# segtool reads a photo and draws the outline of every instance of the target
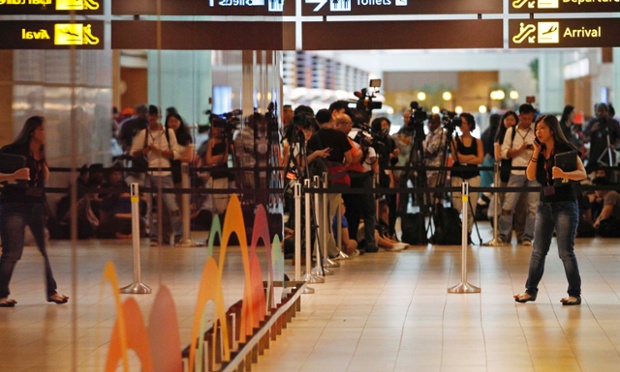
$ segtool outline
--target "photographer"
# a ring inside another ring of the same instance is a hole
[[[396,184],[394,173],[389,168],[398,162],[398,156],[400,151],[396,148],[396,144],[393,138],[389,136],[391,122],[385,117],[380,117],[373,120],[371,126],[371,130],[374,135],[378,158],[379,172],[379,186],[382,188],[394,188]],[[386,207],[388,208],[389,224],[388,222],[390,236],[395,236],[395,232],[396,210],[397,206],[396,201],[396,194],[386,194],[384,197],[386,201]]]
[[[231,148],[231,138],[228,138],[226,128],[227,124],[226,121],[220,118],[214,118],[212,121],[210,138],[207,143],[206,152],[204,159],[204,166],[211,167],[206,187],[213,189],[227,189],[229,186],[229,180],[228,159]],[[211,213],[223,214],[228,203],[228,195],[224,194],[210,194],[211,204]]]
[[[428,167],[439,167],[443,166],[444,160],[441,152],[446,142],[446,135],[441,124],[441,119],[439,114],[432,114],[428,121],[428,125],[429,133],[423,142],[424,156],[424,165]],[[427,170],[426,173],[428,187],[433,188],[437,186],[439,174],[439,170]],[[439,200],[435,201],[430,201],[430,193],[426,193],[426,199],[427,203],[439,203]]]
[[[173,130],[164,128],[160,121],[161,117],[158,106],[150,105],[148,109],[148,127],[137,133],[131,148],[131,155],[135,157],[144,154],[147,158],[149,168],[170,168],[171,160],[179,157],[179,151],[175,133]],[[180,211],[174,194],[166,193],[161,196],[170,216],[170,224],[176,240],[180,239],[181,235],[182,225]],[[154,170],[147,173],[145,183],[147,187],[152,187],[173,188],[174,186],[171,172],[168,170]],[[152,212],[152,194],[148,193],[148,201],[150,238],[151,246],[155,246],[159,245],[159,233],[158,229],[154,223],[155,217]]]
[[[321,129],[313,135],[307,143],[307,153],[309,157],[313,155],[315,151],[328,150],[327,156],[320,155],[324,163],[328,169],[337,170],[337,173],[341,173],[341,169],[350,164],[352,160],[350,152],[351,146],[345,134],[337,130],[333,126],[331,111],[323,109],[316,112],[316,119]],[[330,193],[328,196],[328,220],[332,221],[341,200],[341,193]],[[332,232],[329,232],[328,254],[332,257],[339,255]],[[334,184],[333,179],[329,181],[331,186]],[[349,179],[347,175],[346,179]]]
[[[536,180],[528,180],[524,170],[514,169],[516,167],[526,167],[534,150],[533,142],[536,137],[532,123],[534,116],[534,108],[529,104],[522,104],[519,109],[519,121],[517,125],[507,129],[503,143],[501,147],[501,156],[505,159],[511,159],[513,167],[510,174],[507,187],[540,186]],[[510,243],[510,239],[513,225],[513,217],[514,211],[520,196],[521,192],[507,192],[504,198],[501,215],[499,221],[499,233],[498,235],[499,243]],[[522,241],[523,246],[531,246],[534,232],[535,218],[536,210],[539,200],[538,194],[534,192],[528,192],[528,211]]]
[[[347,114],[342,114],[335,117],[336,129],[342,132],[346,135],[351,147],[351,151],[352,162],[346,168],[351,180],[351,189],[365,189],[369,191],[373,189],[373,167],[378,170],[376,160],[376,153],[371,144],[372,138],[363,133],[359,128],[363,123],[364,117],[358,110],[353,113],[355,120],[355,124],[357,128],[353,129],[354,122]],[[365,234],[364,233],[365,247],[358,248],[367,252],[377,252],[378,248],[375,241],[374,233],[376,220],[375,219],[376,210],[373,195],[371,194],[343,194],[343,199],[347,209],[346,217],[349,222],[349,236],[354,237],[358,237],[357,233],[361,219],[363,218]]]

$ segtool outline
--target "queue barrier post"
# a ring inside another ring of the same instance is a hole
[[[145,284],[142,283],[141,273],[140,242],[140,230],[139,221],[140,223],[139,206],[140,201],[139,194],[139,187],[138,183],[131,183],[130,188],[131,211],[132,217],[133,268],[133,283],[120,289],[120,293],[127,294],[151,294],[151,288]]]
[[[309,284],[324,283],[324,278],[316,276],[312,274],[312,262],[311,258],[312,248],[311,238],[313,233],[311,215],[311,205],[310,180],[305,178],[304,182],[305,196],[304,194],[305,202],[305,230],[304,228],[305,236],[305,262],[306,274],[300,279]],[[314,289],[306,285],[303,294],[311,294],[315,292]]]
[[[182,235],[181,240],[174,246],[181,247],[196,247],[201,245],[190,238],[190,194],[184,192],[181,196],[182,227]],[[185,162],[181,162],[181,172],[182,176],[181,185],[182,189],[190,189],[189,172],[189,163]]]
[[[499,193],[496,189],[500,187],[499,168],[499,163],[497,160],[494,164],[494,184],[495,190],[493,194],[494,209],[493,218],[493,239],[487,243],[483,244],[486,246],[500,246],[503,244],[498,240],[499,216],[500,205],[499,200]]]
[[[321,194],[322,200],[323,211],[322,218],[322,226],[321,231],[323,238],[323,257],[324,267],[332,268],[340,266],[340,263],[335,261],[331,260],[329,256],[327,247],[329,242],[329,232],[331,223],[330,219],[329,200],[329,195],[325,192]],[[321,184],[323,191],[327,191],[329,183],[328,178],[328,173],[324,172],[322,175]]]
[[[480,293],[481,289],[467,282],[467,253],[469,245],[468,242],[468,214],[466,207],[469,201],[469,182],[463,182],[461,191],[462,203],[464,212],[462,214],[462,257],[461,274],[462,276],[461,281],[458,285],[448,288],[448,293]]]
[[[294,219],[295,226],[294,235],[294,240],[295,246],[294,257],[295,261],[294,270],[294,275],[295,281],[300,281],[301,273],[301,185],[298,180],[293,183],[293,185],[295,214]]]
[[[318,236],[315,240],[315,249],[316,265],[312,270],[312,274],[316,276],[323,277],[327,275],[333,275],[332,271],[327,269],[322,263],[321,253],[321,247],[325,247],[325,241],[323,241],[324,237],[322,233],[324,228],[323,223],[324,223],[323,214],[324,212],[321,207],[321,199],[319,193],[315,192],[314,195],[314,204],[315,208],[316,222],[319,232]],[[314,176],[313,181],[313,189],[317,191],[320,187],[320,181],[319,176]],[[313,230],[309,230],[313,233]]]

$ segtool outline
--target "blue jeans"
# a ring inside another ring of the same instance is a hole
[[[179,208],[176,199],[175,194],[169,193],[162,193],[162,200],[166,207],[169,214],[170,226],[176,238],[181,236],[182,230],[182,222]],[[152,208],[153,197],[156,197],[156,192],[147,194],[148,212],[150,232],[149,236],[150,240],[155,241],[159,240],[159,233],[157,224],[154,222],[157,216],[153,213]],[[157,188],[161,181],[161,188],[174,188],[174,184],[171,175],[161,176],[151,175],[147,175],[146,180],[146,187]]]
[[[44,262],[46,282],[46,295],[50,296],[56,293],[57,286],[54,279],[49,259],[46,251],[44,231],[45,219],[44,210],[44,206],[39,204],[7,203],[3,203],[0,224],[1,224],[2,242],[3,249],[0,258],[0,298],[8,297],[10,293],[9,289],[9,285],[16,263],[21,259],[24,246],[25,227],[29,226],[37,245],[38,249],[44,258]]]
[[[563,263],[568,283],[568,292],[569,296],[579,297],[581,293],[581,280],[574,250],[574,242],[579,218],[578,205],[576,201],[571,202],[541,203],[538,207],[535,224],[535,236],[526,286],[526,292],[535,296],[538,291],[538,285],[543,275],[546,256],[549,250],[554,230],[556,232],[559,257]]]
[[[502,210],[500,214],[498,230],[498,235],[506,242],[510,243],[510,239],[512,235],[514,212],[522,192],[507,192],[504,197],[504,201],[502,206]],[[539,200],[539,192],[528,192],[528,209],[525,224],[525,228],[522,236],[523,240],[532,241],[534,228],[537,220],[536,214],[536,210]],[[511,174],[507,186],[510,187],[541,186],[536,180],[527,180],[525,174],[521,175],[517,174]]]

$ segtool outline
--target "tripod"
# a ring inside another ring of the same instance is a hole
[[[606,148],[597,159],[597,165],[613,167],[614,165],[611,143],[609,131],[607,125],[604,128],[605,132],[606,140],[607,147]],[[610,171],[609,178],[610,182],[615,183],[616,181],[616,173],[618,172]],[[605,163],[604,158],[607,154],[608,158],[608,163]]]
[[[447,160],[451,145],[451,141],[453,137],[455,126],[448,121],[444,121],[444,125],[446,129],[445,135],[442,138],[442,143],[440,155],[441,157],[441,168],[438,173],[436,186],[445,188],[447,180]],[[433,218],[437,225],[441,219],[439,217],[443,210],[442,200],[445,198],[445,192],[435,192],[431,203]],[[462,206],[462,213],[467,213],[467,209],[470,211],[472,216],[474,225],[476,229],[480,244],[483,244],[477,222],[475,219],[475,212],[471,203],[471,199],[469,199],[466,206]],[[458,155],[452,154],[456,157]]]

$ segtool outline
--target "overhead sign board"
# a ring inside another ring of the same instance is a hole
[[[313,15],[386,15],[391,14],[398,15],[402,14],[409,15],[457,14],[478,14],[503,13],[503,1],[499,0],[303,0],[302,9],[302,15],[306,16]]]
[[[161,4],[161,15],[218,15],[233,16],[238,15],[261,16],[295,15],[295,0],[248,0],[159,0]],[[112,15],[158,15],[157,0],[112,0]]]
[[[605,13],[606,12],[620,12],[620,0],[509,0],[509,13],[574,13],[597,12]]]
[[[103,14],[103,0],[0,0],[0,15],[21,15],[50,14],[66,14],[72,10],[79,14],[86,14],[99,15]]]
[[[158,45],[157,34],[157,21],[112,21],[112,49],[147,49],[186,50],[295,50],[295,22],[215,22],[173,21],[161,22],[161,43]]]
[[[586,18],[582,19],[544,19],[510,20],[509,25],[509,48],[546,48],[611,47],[618,46],[618,30],[620,26],[620,18],[605,18],[599,19]]]
[[[502,20],[453,20],[451,21],[404,21],[350,22],[303,22],[302,27],[302,50],[354,50],[377,49],[431,49],[454,48],[503,48],[503,31]]]
[[[4,21],[0,23],[0,49],[61,49],[71,47],[75,47],[81,49],[103,49],[103,42],[104,26],[103,21],[94,21],[71,23],[64,21]]]

